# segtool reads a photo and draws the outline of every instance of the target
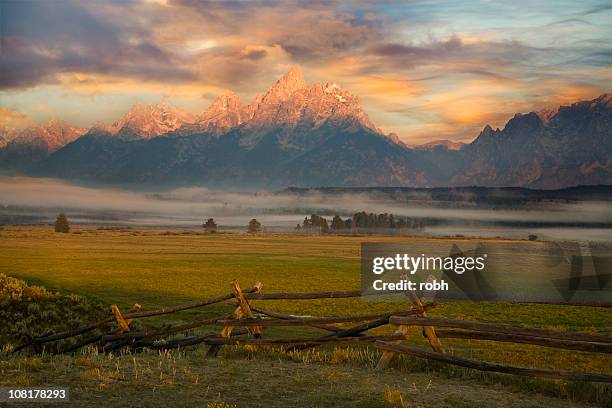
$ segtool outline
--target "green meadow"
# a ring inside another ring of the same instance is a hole
[[[204,233],[198,230],[133,229],[104,230],[82,225],[68,234],[54,233],[51,227],[3,227],[0,231],[0,273],[55,291],[79,295],[102,305],[118,304],[123,311],[138,303],[147,311],[228,293],[230,281],[237,279],[244,288],[261,281],[265,292],[307,292],[360,289],[360,243],[365,242],[410,242],[417,238],[368,236],[306,236],[283,234]],[[344,393],[363,397],[363,406],[491,406],[470,393],[478,392],[509,406],[527,399],[538,405],[562,406],[566,403],[608,405],[612,403],[610,385],[522,378],[474,371],[406,358],[396,359],[388,371],[375,374],[371,369],[379,355],[377,350],[366,347],[342,348],[326,347],[290,356],[275,350],[247,350],[227,346],[218,360],[203,361],[203,345],[172,354],[143,353],[137,356],[100,356],[91,351],[77,357],[63,356],[23,357],[6,355],[2,357],[3,385],[45,383],[44,377],[58,375],[58,369],[67,383],[74,385],[82,397],[124,395],[126,401],[139,394],[125,386],[135,382],[144,390],[158,390],[161,395],[171,395],[173,387],[179,387],[183,393],[195,393],[211,404],[246,406],[295,406],[291,399],[285,399],[285,405],[275,405],[270,398],[276,393],[266,388],[264,376],[269,366],[272,377],[286,372],[282,387],[296,397],[301,393],[312,398],[302,406],[326,406],[322,397],[336,398]],[[612,325],[608,308],[484,302],[440,302],[430,315],[563,330],[611,333]],[[458,355],[520,366],[606,373],[612,374],[611,356],[504,343],[441,339],[449,352]],[[301,315],[324,316],[358,314],[409,307],[408,303],[375,303],[356,298],[301,301],[255,301],[262,308]],[[228,314],[234,308],[229,303],[138,322],[142,326],[163,324],[195,318]],[[153,367],[138,374],[138,363],[149,368],[169,359],[182,374],[167,383]],[[269,332],[268,336],[318,335],[315,329],[277,328]],[[240,392],[250,383],[262,389],[260,396],[248,395],[262,404],[250,404]],[[416,329],[408,342],[424,347],[429,346]],[[434,388],[453,387],[433,394],[422,391],[430,380]],[[543,245],[539,242],[515,241],[515,246]],[[199,393],[200,387],[209,388],[205,399]],[[345,391],[333,391],[334,383],[339,390],[346,383]]]

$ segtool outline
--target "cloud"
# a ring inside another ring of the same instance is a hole
[[[68,1],[59,2],[3,2],[0,24],[3,28],[3,57],[0,63],[0,88],[26,87],[44,83],[57,83],[57,75],[65,72],[111,74],[148,80],[182,81],[195,79],[193,73],[183,67],[181,59],[150,41],[148,31],[137,25],[130,26],[129,30],[97,16],[76,2]]]
[[[205,26],[206,35],[221,38],[223,43],[235,45],[254,44],[268,47],[281,46],[294,61],[315,65],[318,60],[327,60],[337,58],[343,53],[357,50],[380,35],[380,24],[366,21],[358,21],[357,16],[352,10],[344,9],[334,2],[215,2],[211,4],[207,2],[182,1],[174,3],[188,9],[192,16],[191,20]]]
[[[253,49],[251,50],[244,50],[241,54],[241,58],[243,58],[256,61],[266,57],[268,53],[265,49]]]
[[[13,109],[5,108],[0,107],[0,130],[10,130],[24,126],[31,123],[31,117],[27,115],[17,111]]]
[[[514,41],[500,42],[488,41],[466,43],[459,37],[455,35],[448,39],[440,41],[434,41],[424,44],[415,45],[411,44],[389,43],[374,44],[368,48],[367,55],[376,58],[376,63],[382,65],[389,65],[396,68],[413,68],[420,65],[439,65],[447,72],[460,71],[478,76],[500,76],[495,71],[522,64],[527,64],[536,53],[540,59],[548,50],[541,48],[537,49]]]
[[[123,95],[121,110],[137,100],[149,102],[170,95],[179,104],[200,112],[206,108],[199,96],[228,89],[238,92],[245,101],[264,90],[295,63],[301,65],[308,81],[336,81],[361,98],[366,111],[379,128],[397,133],[409,144],[414,138],[443,137],[465,140],[475,136],[474,129],[481,129],[486,123],[467,124],[464,120],[482,121],[516,113],[510,109],[530,110],[577,95],[592,98],[605,91],[610,81],[610,32],[605,23],[611,8],[604,2],[590,0],[568,4],[563,7],[519,0],[511,3],[479,2],[428,2],[417,0],[406,2],[362,0],[356,2],[280,0],[226,1],[166,0],[90,2],[65,1],[53,2],[2,1],[0,16],[2,55],[0,62],[0,105],[20,110],[39,120],[43,118],[31,104],[47,97],[53,101],[41,100],[57,114],[72,110],[80,119],[79,106],[86,96],[90,98],[88,112],[107,112],[102,116],[79,120],[81,124],[110,119],[121,109],[101,106],[117,95]],[[435,101],[463,99],[461,118],[457,117],[455,105]],[[575,92],[576,86],[591,93]]]
[[[4,108],[0,108],[0,137],[5,135],[5,131],[9,132],[15,129],[23,128],[33,123],[32,118],[29,116],[13,109]]]

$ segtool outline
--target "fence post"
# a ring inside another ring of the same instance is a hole
[[[116,304],[112,304],[111,309],[115,319],[119,326],[119,330],[122,334],[130,331],[130,325],[132,321],[131,319],[125,319],[122,314],[119,308]],[[135,303],[133,307],[129,313],[137,312],[141,309],[141,305]]]
[[[388,350],[384,350],[382,355],[377,364],[376,370],[382,370],[386,368],[396,353],[393,351]],[[406,336],[409,330],[409,326],[405,325],[399,325],[394,334],[400,334]],[[390,343],[399,344],[402,342],[399,340],[395,340]]]
[[[236,299],[238,300],[239,304],[233,312],[233,318],[239,320],[244,317],[249,318],[253,318],[254,316],[249,302],[244,295],[238,281],[234,280],[230,285]],[[211,345],[205,357],[216,357],[221,349],[222,345]],[[253,326],[248,328],[249,332],[256,338],[261,338],[261,334],[263,330],[261,326]],[[230,337],[233,330],[233,325],[225,325],[220,333],[220,337]],[[263,286],[262,282],[258,282],[254,285],[255,293],[259,292]]]
[[[444,350],[440,341],[437,335],[433,326],[423,326],[422,330],[424,335],[428,340],[433,350],[440,353],[444,353]],[[425,310],[421,301],[414,291],[407,291],[406,295],[411,298],[414,306],[418,311],[417,316],[422,317],[426,317],[427,315]]]
[[[444,350],[440,341],[435,332],[434,326],[423,326],[423,333],[428,340],[433,350],[440,353],[444,353]],[[422,317],[426,317],[426,312],[422,302],[421,301],[414,291],[405,291],[406,296],[410,298],[414,307],[418,311],[417,316]],[[387,368],[387,367],[396,353],[390,350],[384,350],[382,355],[376,367],[377,370],[381,370]],[[399,325],[394,334],[401,334],[405,336],[408,334],[409,326],[403,325]],[[389,343],[399,344],[402,342],[398,340]]]

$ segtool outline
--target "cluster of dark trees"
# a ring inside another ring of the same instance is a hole
[[[217,225],[213,218],[209,218],[202,226],[207,232],[213,233],[217,231]]]
[[[309,218],[305,217],[301,227],[298,223],[296,229],[316,229],[322,232],[329,232],[329,225],[326,219],[315,214],[314,214]]]
[[[362,212],[356,213],[351,217],[343,219],[338,215],[335,215],[329,224],[326,218],[313,214],[310,218],[306,217],[301,225],[297,223],[296,230],[307,229],[316,229],[322,232],[362,229],[411,229],[419,231],[423,230],[424,225],[422,220],[405,217],[399,217],[392,214],[384,213],[379,214]]]
[[[256,233],[262,231],[262,226],[260,222],[255,219],[251,219],[247,227],[247,232],[252,233]],[[213,233],[217,231],[217,225],[213,218],[209,218],[201,225],[208,233]]]

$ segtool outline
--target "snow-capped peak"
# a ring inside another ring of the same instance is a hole
[[[336,91],[341,89],[339,85],[337,83],[333,82],[332,83],[328,83],[325,85],[324,92],[328,94],[335,93]]]
[[[111,133],[118,134],[125,137],[148,139],[176,130],[186,124],[195,122],[194,116],[173,106],[165,102],[160,102],[159,104],[153,105],[138,103],[134,105],[124,116],[112,124],[108,129]]]

